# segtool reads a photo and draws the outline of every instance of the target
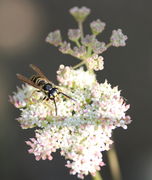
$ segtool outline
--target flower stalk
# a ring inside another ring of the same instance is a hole
[[[83,22],[79,21],[81,22],[78,22],[78,26],[80,30],[81,34],[81,41],[84,37],[83,28]]]
[[[82,66],[83,65],[85,65],[85,61],[84,60],[82,61],[71,68],[76,69]]]
[[[115,146],[114,145],[113,143],[112,147],[107,153],[109,165],[112,177],[113,180],[122,180],[120,167],[118,158]]]
[[[97,171],[95,175],[96,176],[92,176],[92,180],[103,180],[103,179],[100,173]]]

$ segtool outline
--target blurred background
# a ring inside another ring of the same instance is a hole
[[[54,47],[44,41],[49,32],[58,29],[62,29],[62,34],[66,41],[67,30],[70,28],[76,28],[77,26],[75,22],[68,12],[69,9],[74,6],[86,6],[93,11],[85,23],[85,33],[89,32],[88,26],[90,22],[99,18],[107,24],[106,29],[101,36],[107,43],[113,29],[122,28],[123,32],[128,36],[127,46],[123,48],[111,48],[103,54],[105,61],[105,70],[98,72],[98,80],[103,83],[106,78],[114,86],[118,85],[122,91],[122,95],[126,98],[131,107],[128,113],[132,117],[133,121],[126,130],[119,128],[115,130],[113,135],[122,173],[122,180],[152,180],[152,174],[152,102],[152,30],[152,15],[151,10],[152,2],[149,0],[44,0],[0,0],[0,143],[0,180],[31,180],[35,179],[40,180],[58,180],[62,179],[71,180],[77,179],[75,176],[69,175],[69,171],[65,166],[65,159],[57,152],[54,156],[53,161],[36,161],[33,155],[28,154],[27,150],[28,148],[24,141],[34,136],[33,130],[22,130],[15,119],[21,114],[13,105],[8,102],[8,95],[12,95],[12,91],[16,91],[16,86],[20,86],[21,82],[16,77],[16,73],[20,73],[28,76],[32,73],[29,68],[30,63],[35,64],[45,71],[47,75],[52,81],[56,82],[56,71],[60,64],[71,65],[77,64],[79,61],[68,55],[63,55]],[[109,169],[106,152],[104,155],[104,160],[107,165],[102,168],[103,180],[112,180]],[[84,179],[91,180],[90,175]]]

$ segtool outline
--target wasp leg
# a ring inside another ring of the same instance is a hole
[[[46,101],[50,100],[49,99],[49,98],[45,96]]]
[[[44,96],[43,100],[47,100],[45,99],[48,97]]]
[[[53,100],[55,107],[56,117],[57,115],[57,107],[55,99],[55,98],[54,96]]]
[[[55,99],[55,97],[51,98],[49,98],[46,96],[42,99],[45,100],[45,104],[51,109],[51,105],[50,107],[49,103],[46,103],[50,100],[53,100],[55,108],[55,112],[56,114],[55,115],[57,116],[57,107]]]
[[[33,95],[37,92],[42,92],[38,90],[34,90],[30,96],[29,99],[31,99]]]
[[[55,108],[56,115],[57,117],[57,107],[55,99],[55,96],[54,96],[49,99],[52,100],[53,100]]]

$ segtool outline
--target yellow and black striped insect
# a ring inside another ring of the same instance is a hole
[[[49,80],[48,79],[38,67],[32,64],[30,64],[30,66],[37,74],[32,76],[30,79],[29,77],[29,79],[24,76],[20,74],[17,74],[17,78],[25,83],[26,83],[36,88],[37,90],[38,88],[38,92],[43,92],[45,95],[43,99],[44,100],[48,101],[49,100],[53,100],[55,107],[55,111],[57,116],[57,107],[55,99],[59,94],[61,94],[70,99],[75,101],[75,100],[58,89],[60,88],[53,84],[54,83]]]

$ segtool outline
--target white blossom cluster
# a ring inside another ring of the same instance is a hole
[[[21,86],[23,88],[18,88],[16,93],[11,96],[10,100],[15,106],[21,110],[21,115],[17,120],[19,121],[23,129],[38,127],[35,133],[35,137],[26,142],[30,147],[29,152],[35,155],[36,160],[45,159],[53,160],[52,153],[59,149],[62,156],[64,156],[67,161],[66,166],[70,169],[70,173],[74,175],[77,174],[78,177],[83,179],[85,175],[91,174],[94,175],[96,171],[100,170],[100,167],[104,165],[101,152],[109,150],[110,146],[112,143],[111,136],[114,129],[118,127],[127,128],[127,124],[131,123],[130,117],[126,116],[126,112],[129,108],[120,94],[120,92],[117,87],[112,88],[110,84],[106,81],[102,84],[97,82],[95,74],[85,70],[82,68],[75,70],[62,64],[57,72],[57,77],[60,89],[75,100],[69,99],[61,95],[57,96],[56,100],[58,112],[57,117],[56,115],[53,101],[48,101],[42,100],[44,95],[40,92],[35,92],[35,89],[28,85]]]

